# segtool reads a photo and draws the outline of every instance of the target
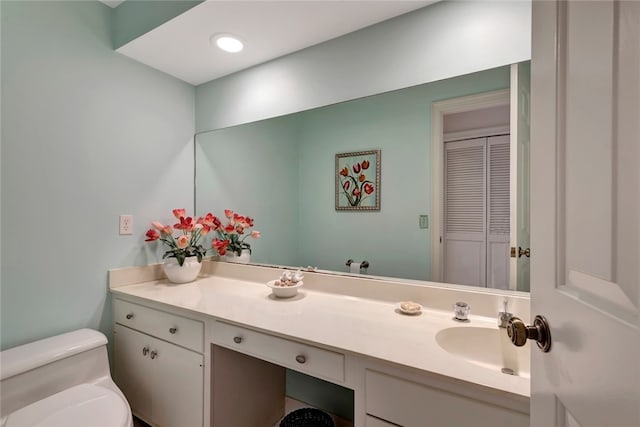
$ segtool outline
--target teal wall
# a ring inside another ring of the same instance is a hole
[[[346,271],[345,260],[370,261],[369,274],[423,280],[430,279],[430,230],[418,228],[418,215],[431,215],[431,129],[430,125],[431,105],[435,101],[506,88],[510,85],[510,68],[506,66],[294,114],[204,133],[197,135],[196,172],[196,198],[199,216],[210,210],[217,210],[220,216],[225,206],[238,209],[256,219],[256,226],[264,235],[254,246],[253,262],[298,266],[314,265],[323,269]],[[381,211],[335,211],[335,153],[381,149]]]
[[[194,87],[113,52],[110,33],[112,9],[96,1],[1,1],[1,85],[2,89],[1,226],[1,347],[5,348],[80,327],[98,328],[110,334],[111,318],[107,289],[107,271],[113,268],[157,262],[160,257],[143,243],[143,236],[151,220],[169,218],[173,207],[192,207],[194,108]],[[134,235],[118,236],[118,218],[120,214],[134,214]]]

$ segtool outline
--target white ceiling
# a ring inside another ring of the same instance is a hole
[[[438,0],[300,0],[279,1],[259,0],[255,1],[239,0],[231,1],[209,0],[193,8],[155,29],[119,48],[118,52],[194,85],[203,83],[340,36],[425,6]],[[234,54],[224,52],[212,47],[209,40],[212,35],[219,33],[231,33],[238,36],[244,41],[245,47],[242,52]]]

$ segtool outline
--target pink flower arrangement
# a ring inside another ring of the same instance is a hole
[[[146,232],[146,242],[161,241],[170,248],[163,256],[163,259],[173,257],[177,259],[179,266],[183,265],[185,258],[193,256],[197,256],[199,263],[207,252],[203,245],[199,244],[200,239],[210,232],[212,223],[206,219],[213,216],[209,213],[206,217],[201,217],[194,221],[192,217],[187,217],[185,209],[173,209],[173,214],[178,221],[173,227],[156,221],[151,222],[153,227]],[[174,230],[178,230],[177,236],[173,236]]]
[[[249,228],[253,227],[254,223],[253,219],[247,216],[243,216],[236,213],[231,210],[225,209],[226,224],[223,224],[217,217],[213,216],[210,220],[212,224],[211,228],[217,233],[218,237],[214,238],[212,242],[212,247],[218,255],[224,255],[229,251],[240,255],[243,249],[247,249],[251,253],[251,245],[245,241],[249,236],[254,239],[260,238],[261,232],[254,230],[249,232]]]

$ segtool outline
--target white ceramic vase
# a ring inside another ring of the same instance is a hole
[[[237,253],[231,251],[227,251],[225,255],[219,257],[222,262],[223,261],[235,263],[239,263],[246,264],[250,262],[250,249],[244,249],[241,251],[241,255],[237,255]]]
[[[200,272],[203,263],[198,262],[197,256],[186,257],[182,266],[179,265],[176,258],[168,258],[163,265],[164,272],[169,281],[173,283],[187,283],[195,280]]]

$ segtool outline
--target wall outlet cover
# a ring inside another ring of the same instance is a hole
[[[126,214],[124,215],[120,215],[119,218],[119,234],[122,235],[129,235],[133,234],[133,216],[131,215]]]

